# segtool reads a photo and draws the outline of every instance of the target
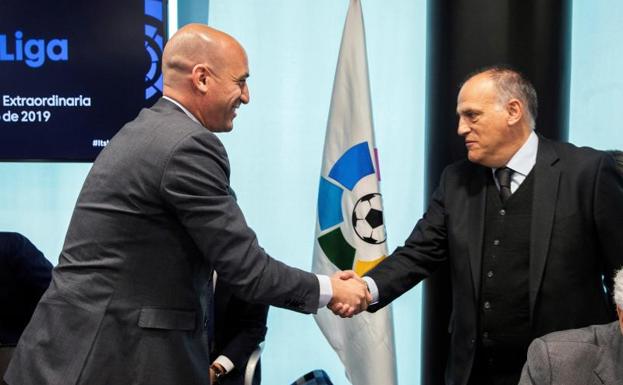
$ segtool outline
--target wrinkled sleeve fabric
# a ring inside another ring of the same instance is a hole
[[[442,175],[440,185],[433,194],[428,209],[424,215],[418,222],[403,246],[399,247],[386,259],[366,275],[373,279],[378,291],[378,302],[367,309],[373,312],[385,306],[428,276],[442,263],[446,261],[448,248],[445,203],[445,183],[447,170]]]
[[[259,246],[255,233],[249,228],[235,199],[230,193],[229,182],[229,165],[225,149],[215,135],[207,131],[203,132],[196,131],[182,138],[173,149],[165,163],[160,188],[165,204],[175,213],[209,265],[217,271],[219,277],[230,284],[234,293],[241,298],[250,302],[259,302],[311,314],[317,310],[319,295],[318,279],[312,274],[286,265],[273,259]]]

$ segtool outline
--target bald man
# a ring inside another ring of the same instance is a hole
[[[164,97],[123,127],[96,159],[78,198],[62,251],[49,288],[42,298],[16,349],[5,379],[9,385],[61,385],[88,384],[209,385],[209,340],[212,329],[212,278],[214,269],[238,298],[312,314],[331,300],[348,303],[350,313],[365,308],[368,299],[365,285],[358,281],[316,275],[287,266],[273,259],[259,246],[254,233],[247,225],[229,186],[229,163],[225,149],[214,133],[231,131],[238,107],[249,102],[247,57],[243,48],[231,36],[203,25],[193,24],[180,29],[168,42],[163,55]]]

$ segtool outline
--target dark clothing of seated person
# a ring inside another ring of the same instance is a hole
[[[216,383],[220,385],[243,385],[246,366],[250,356],[264,339],[267,331],[266,325],[269,306],[267,305],[246,302],[233,295],[231,288],[224,281],[217,278],[214,293],[215,331],[215,338],[211,353],[213,361],[211,369],[223,372]],[[259,361],[255,370],[252,385],[259,385],[261,380],[261,370]]]
[[[52,265],[36,247],[25,237],[19,233],[7,232],[0,232],[0,346],[16,345],[33,312],[40,298],[50,284]]]
[[[5,384],[1,379],[10,361],[15,346],[29,321],[38,302],[44,292],[50,284],[52,265],[43,255],[27,238],[20,234],[11,232],[0,232],[0,383]]]

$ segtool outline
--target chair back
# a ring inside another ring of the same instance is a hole
[[[318,369],[320,370],[315,370],[308,373],[301,377],[290,385],[334,385],[327,374],[324,370]]]
[[[264,346],[263,341],[252,353],[249,358],[245,370],[244,381],[244,385],[252,385],[254,376],[256,369],[258,363]]]

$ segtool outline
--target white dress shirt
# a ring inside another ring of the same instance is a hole
[[[511,177],[511,193],[514,193],[524,181],[536,163],[536,159],[538,147],[538,137],[533,130],[526,141],[518,151],[513,156],[505,166],[513,170],[514,171]],[[497,188],[500,188],[499,183],[495,175],[496,168],[492,168],[492,171]]]

